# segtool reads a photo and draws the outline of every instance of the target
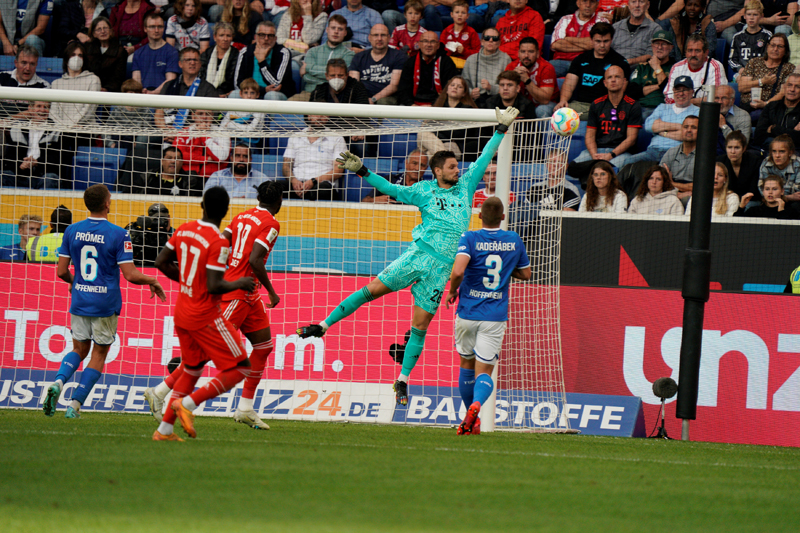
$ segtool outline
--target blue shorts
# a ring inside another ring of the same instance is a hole
[[[431,314],[435,314],[443,297],[444,289],[452,271],[452,262],[446,263],[421,250],[416,244],[412,243],[406,251],[389,265],[378,275],[378,279],[391,290],[396,292],[410,286],[414,300],[414,304]]]

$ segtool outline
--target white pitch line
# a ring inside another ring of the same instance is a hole
[[[314,443],[269,439],[271,440],[215,439],[201,438],[198,442],[218,442],[244,444],[266,444],[273,445],[278,444],[290,446],[304,445],[309,446],[323,446],[349,448],[367,448],[391,450],[403,450],[421,452],[468,453],[528,457],[537,457],[561,459],[574,459],[611,461],[633,463],[645,463],[665,465],[690,466],[709,466],[723,468],[729,468],[786,471],[800,471],[800,467],[790,467],[779,465],[767,465],[733,464],[719,462],[713,463],[670,460],[641,458],[596,456],[583,454],[577,454],[542,452],[520,452],[480,449],[438,447],[434,448],[425,448],[410,446],[382,446],[371,444],[352,444],[319,442]],[[152,438],[149,434],[145,435],[104,433],[93,433],[54,431],[43,431],[29,430],[21,431],[0,429],[0,433],[11,434],[18,434],[22,433],[48,435],[124,438]]]

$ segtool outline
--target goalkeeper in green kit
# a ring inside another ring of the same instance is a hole
[[[363,304],[410,286],[414,301],[411,335],[405,350],[401,373],[394,385],[397,404],[408,405],[408,378],[422,352],[427,330],[438,308],[455,259],[459,237],[468,229],[471,218],[473,196],[486,168],[495,155],[506,131],[520,111],[510,106],[504,111],[496,110],[498,127],[478,158],[459,179],[458,160],[452,151],[438,151],[429,161],[435,180],[419,182],[411,186],[395,185],[367,169],[358,157],[348,152],[342,153],[337,161],[340,166],[361,176],[381,193],[408,205],[416,205],[421,212],[422,223],[412,230],[413,242],[405,252],[388,266],[371,282],[342,301],[323,322],[299,328],[296,333],[302,338],[322,337],[328,328],[353,313]]]

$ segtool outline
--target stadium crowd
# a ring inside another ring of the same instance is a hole
[[[617,0],[422,0],[122,0],[17,0],[0,9],[2,54],[14,57],[14,69],[0,74],[0,86],[230,98],[466,108],[518,107],[521,118],[545,118],[567,105],[581,113],[584,126],[573,138],[577,157],[534,149],[517,151],[519,164],[534,156],[546,161],[547,173],[568,178],[562,202],[565,209],[653,214],[689,213],[699,110],[707,85],[715,85],[721,109],[714,211],[717,215],[800,217],[800,161],[795,149],[800,138],[800,73],[794,73],[800,57],[800,27],[796,2],[761,2],[757,0]],[[72,188],[73,157],[85,146],[124,151],[116,185],[117,192],[196,196],[218,184],[233,197],[249,197],[263,180],[280,180],[286,198],[309,200],[345,200],[345,175],[333,162],[344,148],[364,157],[378,157],[378,138],[330,135],[336,118],[306,116],[306,131],[327,130],[325,135],[292,138],[273,147],[258,132],[271,127],[271,119],[260,113],[164,110],[146,113],[139,107],[5,101],[0,106],[2,116],[28,121],[37,127],[4,129],[2,180],[3,187]],[[490,137],[481,127],[472,129],[420,133],[398,158],[393,181],[411,183],[424,178],[427,161],[437,150],[452,149],[463,162],[473,161]],[[162,137],[67,133],[62,130],[99,123],[124,128],[158,128]],[[64,75],[50,83],[36,73],[40,57],[60,56]],[[515,201],[530,204],[534,210],[546,205],[535,193],[559,183],[552,180],[515,193]],[[268,153],[281,156],[278,175],[264,175],[253,162]],[[385,196],[364,193],[357,199],[369,202],[389,201]],[[482,200],[494,194],[494,180],[488,178]]]

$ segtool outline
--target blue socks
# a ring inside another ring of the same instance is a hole
[[[416,329],[412,327],[411,330],[411,334],[405,350],[401,375],[408,377],[415,366],[424,346],[426,331]]]
[[[62,360],[61,366],[55,379],[55,381],[61,380],[62,383],[66,383],[72,376],[78,368],[82,360],[78,353],[71,351]]]
[[[329,327],[335,324],[353,313],[362,305],[374,299],[366,286],[350,295],[338,305],[324,321],[325,325]]]
[[[473,403],[473,395],[475,384],[475,373],[474,369],[459,368],[459,377],[458,381],[459,387],[459,391],[466,409]]]
[[[492,393],[494,384],[490,374],[481,374],[475,379],[474,390],[474,401],[478,401],[483,405]]]
[[[73,394],[71,400],[79,402],[82,406],[89,393],[101,375],[101,372],[91,368],[85,368],[82,373],[80,383]]]

